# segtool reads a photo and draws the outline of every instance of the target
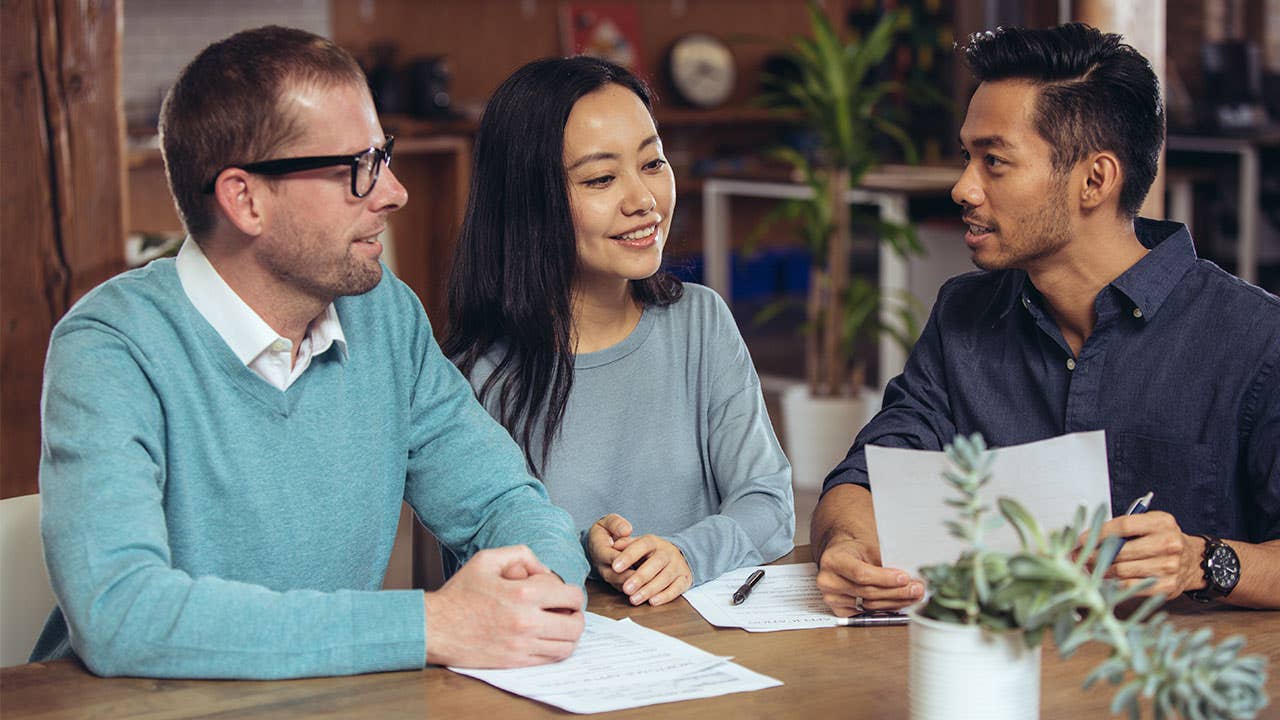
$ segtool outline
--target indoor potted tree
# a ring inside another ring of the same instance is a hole
[[[878,286],[864,278],[850,277],[855,226],[867,229],[902,255],[923,252],[913,229],[856,214],[845,203],[844,194],[879,164],[882,139],[895,143],[909,162],[916,162],[916,148],[904,129],[890,120],[886,102],[896,93],[907,90],[900,82],[877,79],[875,71],[894,47],[895,32],[907,19],[903,11],[888,12],[860,39],[842,39],[821,9],[811,1],[807,4],[813,36],[795,38],[785,56],[787,70],[765,74],[760,104],[783,111],[818,138],[815,153],[803,153],[792,148],[778,148],[772,156],[792,166],[795,174],[814,191],[811,199],[783,201],[752,234],[754,238],[780,220],[791,220],[811,253],[809,292],[805,304],[805,385],[784,393],[782,400],[784,436],[797,487],[813,486],[843,457],[855,433],[879,408],[879,395],[866,387],[866,364],[853,353],[861,341],[887,333],[909,346],[917,334],[909,299],[882,296]],[[892,303],[897,325],[882,322],[882,308]],[[780,305],[773,305],[766,314],[778,313]]]
[[[1112,713],[1127,711],[1132,719],[1142,716],[1142,698],[1146,697],[1156,719],[1178,717],[1211,720],[1254,718],[1267,703],[1265,657],[1239,655],[1245,640],[1237,635],[1215,645],[1207,628],[1192,633],[1175,629],[1158,609],[1165,599],[1159,595],[1148,598],[1122,620],[1115,615],[1116,606],[1153,584],[1153,579],[1128,588],[1103,576],[1123,541],[1118,537],[1099,538],[1107,514],[1101,506],[1089,520],[1081,506],[1072,525],[1048,534],[1015,499],[999,498],[999,515],[1017,531],[1022,550],[1010,553],[984,548],[983,537],[993,521],[979,491],[989,478],[992,457],[979,434],[967,439],[959,435],[945,450],[954,467],[943,475],[960,496],[946,502],[957,509],[958,518],[948,523],[951,533],[969,546],[952,564],[922,567],[928,590],[927,604],[914,611],[910,631],[909,695],[913,720],[966,717],[965,709],[979,709],[982,718],[1038,717],[1039,651],[1044,634],[1051,632],[1060,654],[1065,657],[1090,640],[1110,646],[1111,654],[1083,681],[1086,689],[1103,677],[1119,687],[1111,705]]]

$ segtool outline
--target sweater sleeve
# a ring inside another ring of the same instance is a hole
[[[140,362],[141,351],[117,331],[80,319],[60,326],[49,346],[42,403],[43,440],[41,457],[42,531],[52,583],[69,631],[71,647],[95,674],[165,677],[262,679],[359,673],[420,668],[425,664],[424,614],[421,591],[275,591],[263,586],[211,576],[195,577],[173,566],[165,513],[166,449],[173,442],[218,442],[201,427],[166,428],[163,409]]]
[[[707,389],[707,450],[710,470],[720,499],[719,511],[668,538],[682,550],[691,569],[695,586],[733,569],[774,560],[792,550],[795,526],[795,516],[790,467],[771,426],[758,379],[745,344],[732,317],[721,299],[708,291],[711,300],[697,317],[706,317],[698,329],[704,354],[702,382]]]
[[[494,421],[477,401],[469,384],[445,357],[427,327],[423,340],[423,353],[411,408],[411,437],[406,498],[436,537],[463,561],[481,549],[521,544],[529,546],[536,556],[566,583],[581,585],[587,576],[588,566],[570,515],[550,502],[543,484],[528,474],[523,453],[501,425]]]

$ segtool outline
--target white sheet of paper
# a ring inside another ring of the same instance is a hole
[[[452,671],[479,679],[501,689],[575,713],[595,713],[760,689],[781,685],[777,680],[754,672],[667,635],[641,626],[629,620],[617,621],[592,613],[587,613],[585,630],[573,654],[562,662],[525,668],[484,670],[449,667]]]
[[[686,592],[684,598],[711,624],[718,627],[735,627],[754,632],[761,632],[838,626],[840,622],[825,605],[815,582],[817,568],[815,563],[806,563],[749,567],[731,571]],[[766,573],[741,605],[734,606],[731,601],[734,591],[739,588],[751,572],[762,568]]]
[[[867,446],[866,454],[883,566],[903,569],[918,577],[920,566],[952,562],[964,549],[963,543],[950,535],[942,522],[956,518],[956,510],[943,502],[959,495],[941,476],[949,461],[943,452]],[[1104,431],[1073,434],[995,450],[991,480],[981,493],[993,516],[999,517],[996,502],[999,497],[1010,497],[1022,503],[1048,533],[1070,524],[1078,506],[1085,506],[1090,516],[1100,504],[1110,512],[1110,490]],[[1005,521],[1000,527],[984,534],[985,545],[994,549],[1013,551],[1020,547],[1015,530]]]

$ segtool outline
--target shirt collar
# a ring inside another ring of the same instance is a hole
[[[1197,258],[1191,236],[1186,226],[1181,223],[1137,218],[1134,225],[1138,240],[1151,251],[1110,284],[1130,299],[1143,318],[1148,320],[1154,317],[1179,281],[1194,264]]]
[[[1154,317],[1175,286],[1192,266],[1197,258],[1189,231],[1183,223],[1136,218],[1134,224],[1136,237],[1149,252],[1110,284],[1132,301],[1145,320]],[[1041,298],[1025,271],[1014,270],[1005,272],[986,312],[993,322],[1004,317],[1019,304],[1038,303]]]
[[[198,243],[188,237],[184,242],[176,258],[176,270],[185,294],[200,313],[223,339],[241,362],[247,366],[281,337],[226,283],[203,253]],[[335,306],[331,303],[310,325],[307,331],[317,352],[322,352],[332,344],[338,344],[344,359],[347,355],[346,341]]]

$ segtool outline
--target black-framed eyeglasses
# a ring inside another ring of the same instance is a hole
[[[391,162],[395,136],[389,136],[383,148],[372,147],[354,155],[336,155],[283,158],[227,167],[237,167],[248,172],[261,175],[276,176],[327,167],[349,165],[351,169],[351,192],[357,198],[363,198],[369,195],[375,187],[382,168]],[[214,191],[216,176],[204,187],[204,193],[208,194]]]

